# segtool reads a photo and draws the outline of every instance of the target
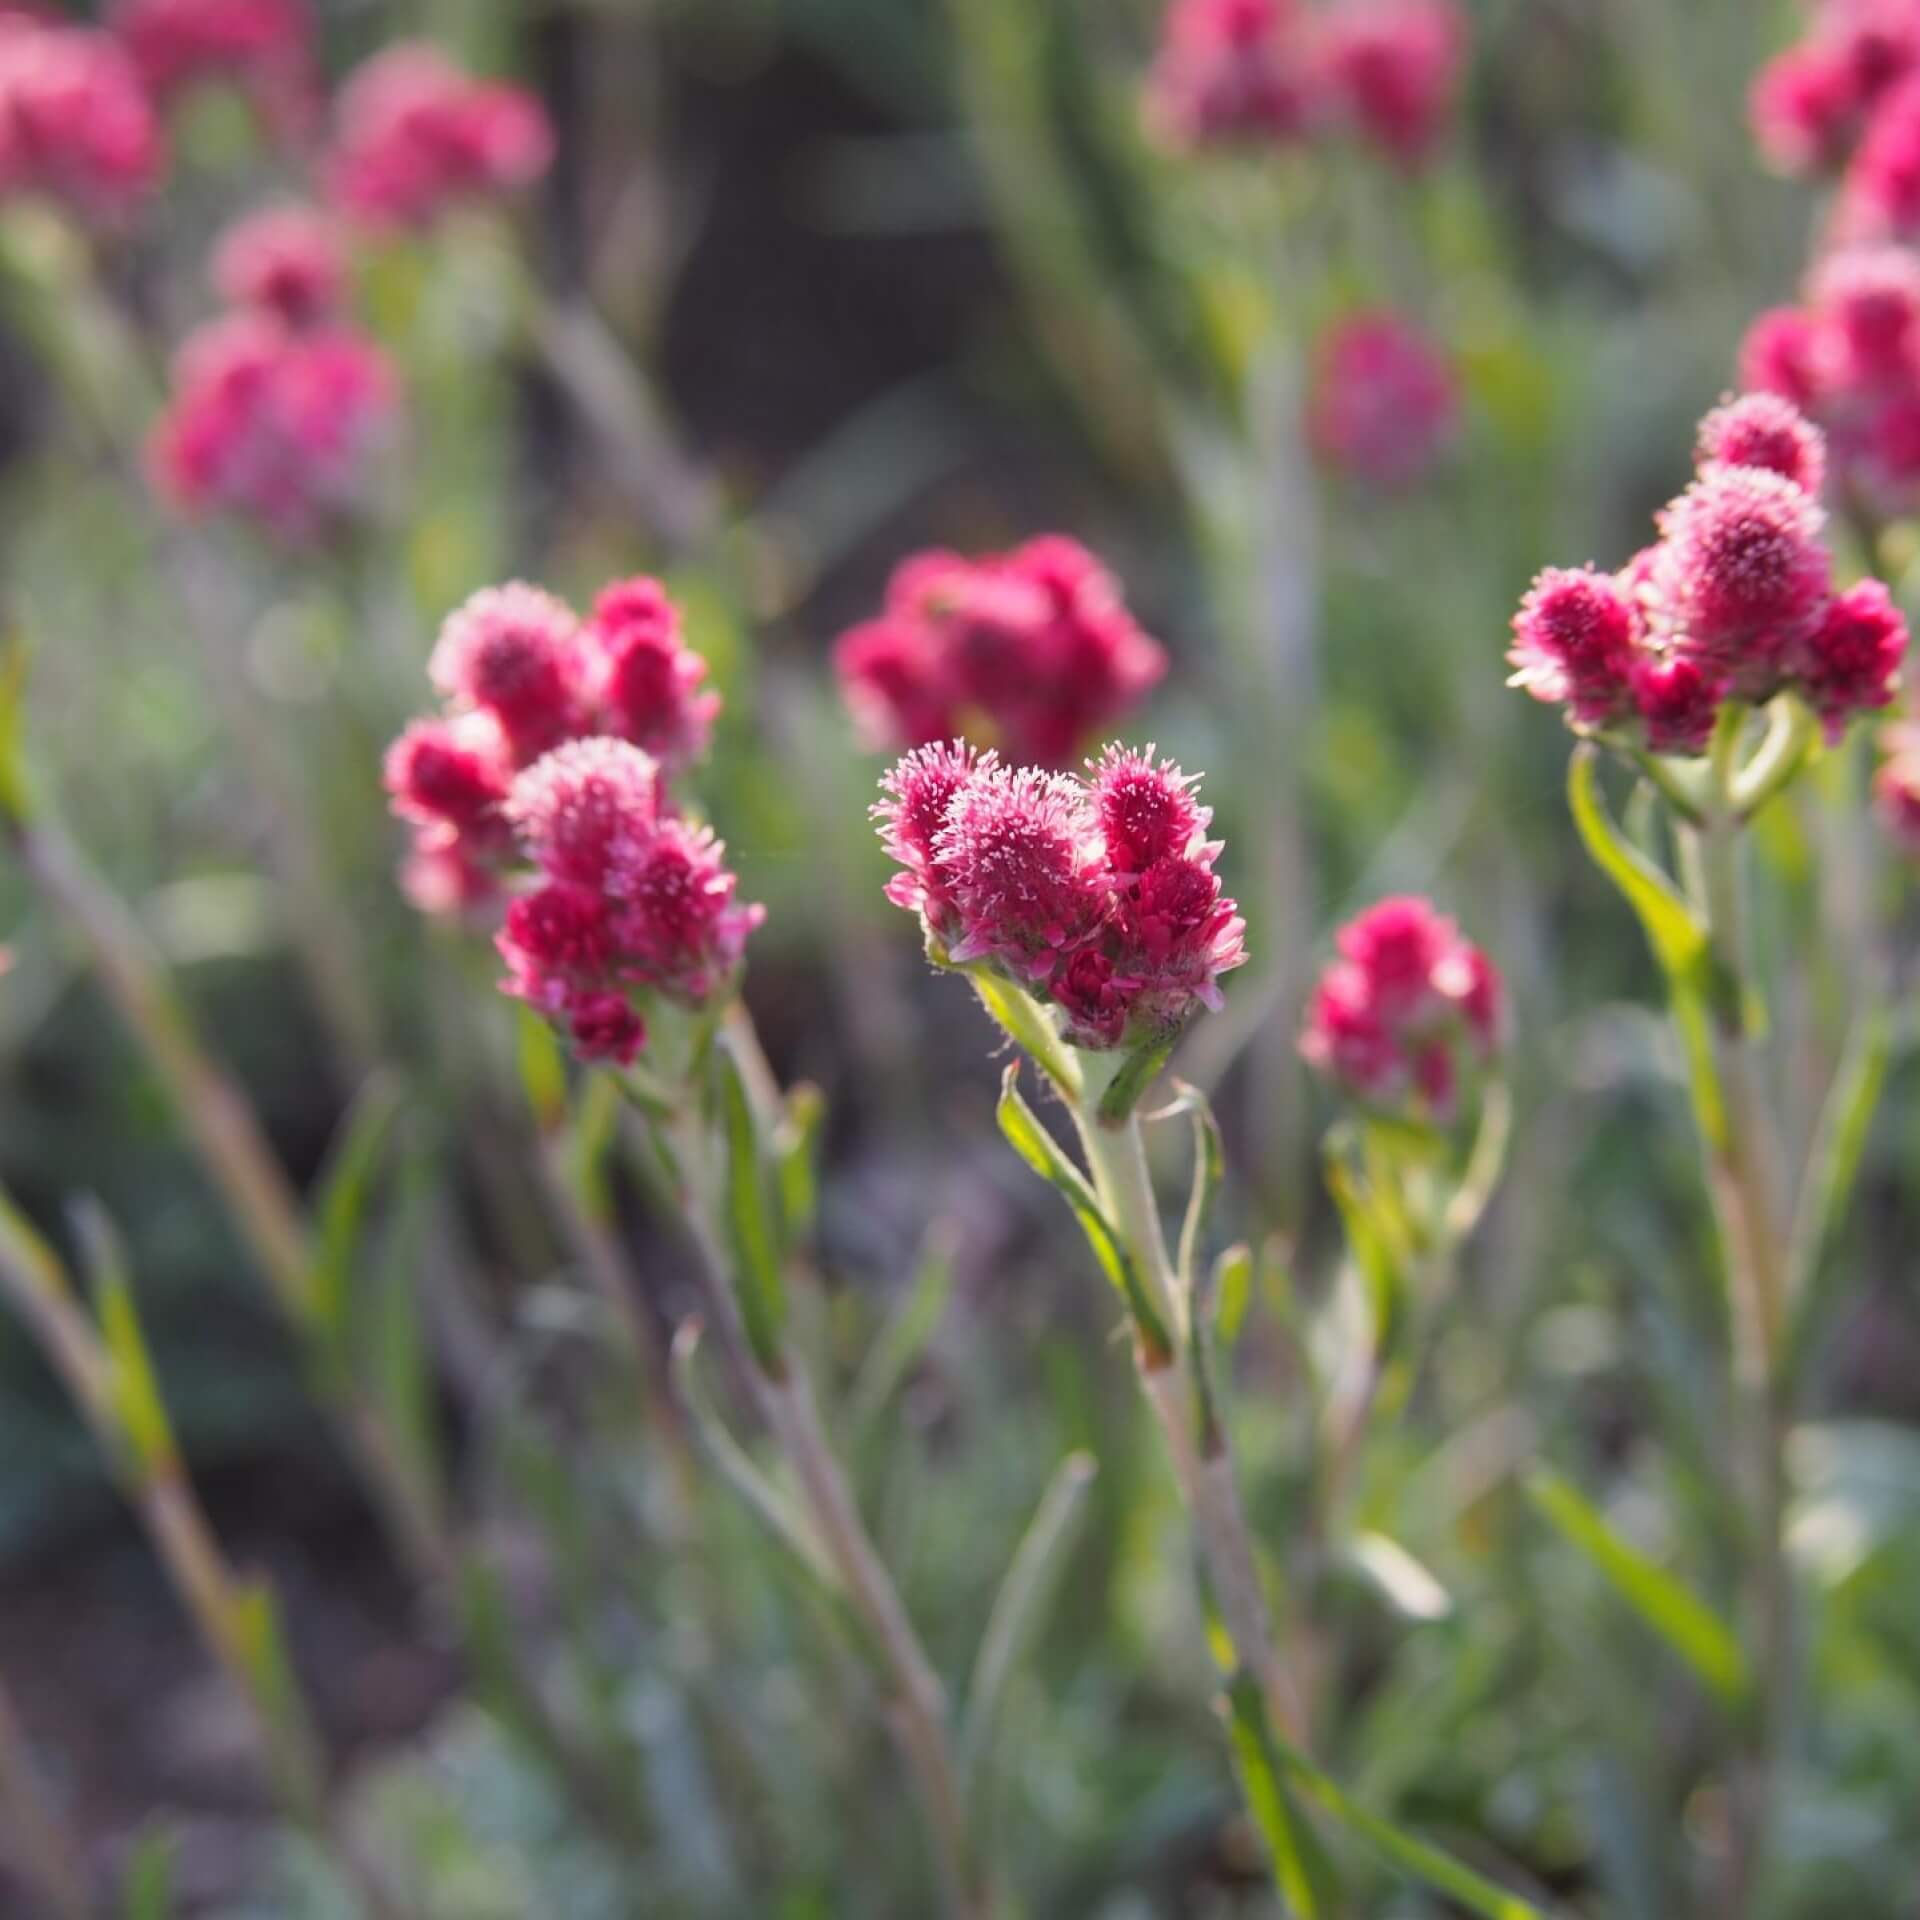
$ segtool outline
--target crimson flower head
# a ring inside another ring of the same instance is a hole
[[[1795,405],[1775,393],[1757,392],[1743,395],[1711,411],[1701,423],[1697,441],[1697,460],[1703,471],[1713,466],[1756,468],[1780,474],[1809,496],[1818,499],[1824,481],[1826,457],[1824,438]]]
[[[1060,536],[1046,536],[1006,553],[971,559],[944,552],[922,553],[895,569],[880,617],[844,633],[836,647],[836,669],[858,727],[871,744],[896,750],[964,735],[996,746],[1015,761],[1067,765],[1094,732],[1130,711],[1166,671],[1165,652],[1132,620],[1113,575],[1082,545]]]
[[[156,98],[166,102],[208,83],[232,85],[249,99],[269,128],[284,134],[302,133],[313,120],[317,97],[312,24],[302,0],[117,0],[108,18]]]
[[[1340,0],[1326,18],[1325,68],[1353,124],[1400,166],[1413,170],[1431,158],[1457,97],[1467,42],[1466,23],[1454,0]]]
[[[1425,899],[1410,896],[1385,899],[1349,923],[1336,937],[1337,956],[1322,975],[1311,1000],[1300,1041],[1301,1054],[1317,1071],[1366,1107],[1447,1124],[1456,1114],[1462,1081],[1485,1070],[1504,1044],[1506,1020],[1504,983],[1491,961]]]
[[[378,228],[424,228],[457,203],[497,198],[528,185],[544,173],[552,158],[553,133],[543,108],[532,94],[513,86],[474,80],[428,43],[403,43],[380,52],[351,75],[341,90],[328,174],[333,201],[353,219]]]
[[[659,581],[645,576],[610,584],[598,597],[582,635],[608,730],[644,748],[670,771],[682,769],[704,756],[721,703],[719,693],[701,688],[709,670],[706,661],[685,644],[680,613]]]
[[[1811,41],[1789,49],[1769,63],[1756,78],[1749,95],[1749,119],[1762,156],[1777,170],[1790,176],[1831,171],[1843,164],[1857,136],[1863,104],[1855,73],[1842,47],[1822,41]]]
[[[1377,489],[1395,489],[1415,483],[1428,471],[1457,428],[1460,409],[1459,389],[1452,367],[1439,347],[1409,321],[1386,311],[1349,316],[1320,344],[1309,403],[1308,430],[1315,448],[1330,465]]]
[[[657,833],[660,817],[659,765],[639,748],[605,736],[587,736],[556,746],[516,777],[504,810],[530,860],[551,878],[619,898],[629,889],[643,851]]]
[[[263,311],[298,331],[335,318],[344,304],[349,279],[344,235],[332,216],[316,208],[290,202],[265,208],[236,221],[221,235],[215,251],[212,275],[216,289],[231,306]]]
[[[1660,539],[1611,581],[1593,572],[1550,569],[1537,578],[1514,622],[1513,683],[1543,701],[1563,705],[1574,728],[1667,755],[1703,752],[1722,706],[1731,698],[1759,705],[1789,691],[1805,700],[1836,739],[1854,716],[1889,704],[1905,646],[1905,626],[1884,588],[1872,581],[1836,594],[1821,509],[1812,491],[1826,470],[1824,437],[1783,395],[1747,394],[1710,413],[1699,431],[1697,480],[1659,516]],[[1915,459],[1920,463],[1920,414],[1915,413]]]
[[[387,750],[383,775],[396,814],[424,826],[443,826],[472,840],[498,839],[505,831],[504,808],[512,772],[499,729],[485,713],[465,713],[450,719],[420,719],[409,725]]]
[[[1324,93],[1311,22],[1296,0],[1171,0],[1147,88],[1147,124],[1170,146],[1190,150],[1235,146],[1274,147],[1298,141],[1311,131],[1322,112]]]
[[[1912,857],[1920,857],[1920,726],[1909,719],[1882,729],[1879,743],[1883,757],[1874,781],[1874,804],[1881,824],[1901,851]]]
[[[1797,308],[1783,307],[1764,311],[1750,324],[1738,357],[1741,382],[1746,389],[1779,396],[1804,411],[1815,407],[1824,376],[1818,363],[1821,350],[1820,331],[1811,315]]]
[[[11,13],[0,15],[0,197],[45,196],[85,219],[110,220],[124,214],[159,182],[165,159],[160,128],[142,78],[118,41],[106,34]]]
[[[515,764],[524,766],[554,746],[592,730],[587,663],[575,614],[558,597],[522,581],[477,591],[446,619],[427,666],[434,685],[458,705],[488,713],[497,722]]]
[[[1245,962],[1244,924],[1213,868],[1222,848],[1204,837],[1209,815],[1192,797],[1193,781],[1170,762],[1110,745],[1083,778],[1039,768],[1012,768],[957,741],[909,753],[882,782],[884,800],[874,810],[887,851],[903,868],[886,890],[891,901],[920,916],[931,947],[947,963],[995,970],[1057,1010],[1067,1040],[1091,1050],[1138,1044],[1177,1032],[1199,1007],[1219,1005],[1218,976]]]
[[[257,522],[284,541],[308,544],[336,530],[369,502],[378,462],[397,430],[400,407],[398,379],[390,361],[368,338],[342,325],[293,330],[268,313],[241,311],[218,318],[189,337],[176,356],[170,400],[155,430],[150,451],[154,480],[165,497],[186,514],[228,512]]]

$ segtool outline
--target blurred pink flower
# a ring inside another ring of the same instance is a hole
[[[1702,421],[1697,438],[1696,459],[1703,472],[1714,465],[1757,468],[1780,474],[1811,497],[1818,498],[1824,485],[1826,453],[1823,437],[1791,402],[1774,393],[1748,393],[1713,410]]]
[[[338,98],[334,146],[326,168],[332,199],[348,216],[375,227],[425,227],[454,204],[498,197],[528,185],[545,171],[552,157],[553,133],[542,105],[525,89],[470,78],[429,43],[402,43],[375,56],[348,78]]]
[[[1352,123],[1402,167],[1413,170],[1430,160],[1455,105],[1468,44],[1467,21],[1453,0],[1337,0],[1323,24],[1325,69]]]
[[[230,305],[267,311],[294,329],[309,328],[335,318],[346,301],[349,273],[345,236],[332,216],[315,207],[291,203],[265,207],[232,223],[218,239],[211,276],[218,292]]]
[[[1128,713],[1165,673],[1165,654],[1129,615],[1113,576],[1084,548],[1065,537],[1048,535],[1006,553],[972,560],[940,551],[918,555],[895,569],[881,616],[842,635],[834,656],[843,691],[864,736],[876,746],[898,749],[962,735],[1001,747],[1012,759],[1058,767],[1069,762],[1091,734]]]
[[[1373,487],[1388,489],[1408,486],[1426,474],[1457,429],[1461,402],[1455,373],[1440,347],[1406,319],[1390,312],[1364,312],[1345,319],[1319,344],[1307,423],[1313,446],[1331,464]]]
[[[268,127],[283,135],[303,134],[313,123],[319,101],[312,24],[303,0],[118,0],[109,13],[109,25],[127,47],[151,91],[163,102],[208,82],[231,84],[252,100]]]
[[[117,41],[103,33],[40,22],[19,14],[0,15],[0,196],[43,195],[90,219],[107,219],[122,214],[156,185],[164,168],[164,148],[158,123],[141,78]]]
[[[1150,127],[1172,147],[1199,149],[1231,145],[1279,145],[1303,138],[1324,114],[1326,96],[1309,19],[1296,0],[1173,0],[1165,16],[1160,45],[1147,83],[1146,116]]]

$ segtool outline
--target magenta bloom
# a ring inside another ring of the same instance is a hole
[[[216,289],[231,306],[263,310],[294,330],[311,328],[336,317],[346,301],[349,273],[345,236],[332,216],[316,208],[291,203],[264,208],[231,224],[220,237],[211,272]]]
[[[604,736],[586,736],[553,748],[516,777],[504,810],[529,858],[550,878],[613,897],[623,897],[632,887],[642,854],[657,833],[660,819],[660,784],[658,763],[636,746]]]
[[[443,826],[471,841],[503,841],[507,830],[503,810],[512,773],[503,741],[489,715],[463,714],[451,720],[425,719],[412,723],[392,744],[385,759],[384,777],[396,814],[425,826]]]
[[[1374,488],[1391,489],[1411,485],[1427,472],[1457,428],[1460,409],[1458,385],[1451,366],[1440,348],[1408,321],[1390,312],[1356,314],[1340,324],[1319,346],[1307,424],[1314,447],[1330,464]]]
[[[1244,962],[1244,924],[1213,869],[1221,847],[1203,838],[1209,815],[1193,798],[1193,782],[1171,763],[1110,745],[1084,778],[1036,768],[1011,769],[957,741],[909,753],[881,783],[885,797],[874,810],[887,851],[904,869],[887,888],[890,900],[920,915],[929,939],[948,963],[991,966],[1060,1011],[1068,1041],[1093,1050],[1140,1042],[1177,1031],[1199,1007],[1219,1005],[1218,977]]]
[[[1467,46],[1467,25],[1454,0],[1338,0],[1324,24],[1326,70],[1352,122],[1402,168],[1415,169],[1430,159],[1455,105]]]
[[[520,581],[479,591],[446,619],[427,667],[433,684],[458,706],[487,712],[499,727],[514,765],[522,767],[562,742],[594,731],[586,656],[574,612],[554,595]]]
[[[148,87],[163,103],[206,83],[230,84],[249,98],[267,125],[283,135],[305,131],[315,115],[317,88],[311,22],[302,0],[119,0],[110,12],[110,25],[129,50]]]
[[[1750,94],[1750,116],[1761,151],[1781,171],[1792,174],[1835,171],[1842,166],[1885,99],[1920,63],[1920,22],[1907,0],[1828,0],[1817,13],[1810,33],[1763,69]]]
[[[1810,496],[1817,499],[1824,484],[1826,452],[1823,438],[1796,406],[1775,393],[1748,393],[1715,409],[1702,420],[1697,439],[1696,458],[1703,471],[1713,465],[1756,468],[1780,474]]]
[[[895,569],[881,616],[842,635],[834,654],[843,692],[866,740],[895,750],[963,735],[991,742],[1019,761],[1064,766],[1095,731],[1129,712],[1165,672],[1165,653],[1134,622],[1110,573],[1083,547],[1062,536],[1032,540],[1011,552],[972,560],[944,552],[921,553]]]
[[[1908,240],[1920,235],[1920,74],[1909,73],[1877,105],[1842,180],[1837,215],[1840,234],[1857,241]]]
[[[1739,355],[1740,381],[1745,388],[1780,396],[1804,411],[1814,410],[1822,383],[1819,330],[1811,316],[1796,308],[1775,308],[1762,313],[1750,324]]]
[[[1506,1017],[1504,984],[1490,960],[1426,900],[1410,896],[1385,899],[1350,923],[1336,936],[1337,957],[1322,974],[1308,1009],[1299,1047],[1308,1063],[1364,1106],[1387,1111],[1406,1111],[1443,1125],[1455,1115],[1462,1078],[1485,1069],[1504,1044]]]
[[[123,214],[156,185],[165,164],[159,125],[141,78],[117,40],[103,33],[45,23],[19,14],[0,15],[0,197],[42,195],[89,219],[109,219]]]
[[[282,539],[304,544],[332,532],[367,504],[379,457],[396,432],[400,407],[397,375],[381,349],[357,332],[338,326],[295,332],[264,312],[238,312],[214,321],[190,336],[175,358],[173,390],[150,448],[154,479],[162,494],[184,513],[229,512],[255,521]]]
[[[1854,715],[1889,703],[1905,646],[1905,626],[1883,587],[1873,581],[1836,595],[1824,534],[1824,514],[1810,490],[1825,470],[1823,437],[1782,396],[1748,395],[1721,406],[1701,424],[1696,482],[1658,516],[1661,538],[1611,581],[1590,571],[1549,570],[1538,577],[1515,619],[1514,683],[1541,700],[1565,706],[1571,725],[1661,753],[1690,754],[1704,750],[1723,703],[1732,698],[1759,704],[1791,691],[1807,701],[1836,739]],[[1920,464],[1920,419],[1916,417],[1914,459]]]
[[[709,670],[706,661],[684,643],[680,614],[659,581],[645,576],[610,584],[599,596],[582,637],[607,730],[644,748],[671,772],[692,764],[704,755],[722,702],[719,693],[701,688]]]
[[[1190,150],[1230,146],[1280,146],[1304,138],[1322,115],[1325,97],[1310,20],[1295,0],[1172,0],[1165,17],[1161,41],[1147,85],[1146,114],[1150,127],[1170,146]]]
[[[386,49],[358,69],[343,86],[338,102],[334,148],[327,167],[332,199],[346,214],[369,226],[423,228],[456,203],[497,198],[525,186],[543,174],[552,158],[553,134],[543,108],[532,94],[512,86],[475,80],[453,65],[435,46],[406,43]]]

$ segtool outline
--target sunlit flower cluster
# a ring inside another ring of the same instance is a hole
[[[946,552],[922,553],[895,570],[880,617],[849,630],[837,644],[836,663],[844,694],[869,744],[895,750],[960,736],[1002,749],[1013,761],[1063,767],[1101,730],[1124,717],[1165,673],[1165,654],[1129,615],[1114,577],[1084,548],[1063,536],[1047,536],[1006,553],[970,559]]]
[[[1317,453],[1331,466],[1375,488],[1392,489],[1412,484],[1428,471],[1458,429],[1460,409],[1459,385],[1443,349],[1412,323],[1387,311],[1349,316],[1322,341],[1317,353],[1308,416],[1309,437]]]
[[[0,13],[0,197],[41,196],[89,219],[107,219],[124,213],[157,183],[164,165],[164,142],[148,94],[124,47],[110,35],[17,13]]]
[[[1323,972],[1310,1002],[1299,1046],[1307,1061],[1352,1098],[1375,1110],[1408,1113],[1443,1125],[1456,1113],[1463,1087],[1486,1068],[1503,1044],[1507,1015],[1504,985],[1491,960],[1427,901],[1411,896],[1385,899],[1346,925],[1336,936],[1337,956]]]
[[[1823,511],[1809,488],[1821,475],[1820,443],[1815,430],[1776,397],[1749,395],[1722,408],[1703,422],[1695,482],[1658,517],[1660,539],[1616,575],[1585,569],[1548,569],[1535,580],[1514,620],[1513,682],[1540,700],[1563,705],[1573,727],[1673,755],[1703,751],[1726,701],[1761,703],[1789,690],[1806,700],[1833,738],[1858,714],[1891,703],[1907,644],[1907,625],[1882,584],[1871,579],[1835,592]]]
[[[1222,846],[1205,837],[1211,814],[1194,797],[1194,782],[1170,762],[1112,744],[1081,775],[1003,765],[995,754],[956,741],[918,748],[887,774],[875,813],[886,850],[901,868],[887,889],[893,903],[920,915],[932,952],[946,963],[990,967],[1059,1011],[1068,1040],[1095,1050],[1161,1039],[1179,1030],[1197,1008],[1219,1006],[1218,976],[1245,962],[1244,923],[1213,870]]]
[[[1320,8],[1296,0],[1172,0],[1146,96],[1149,123],[1168,143],[1184,149],[1287,145],[1348,128],[1407,170],[1425,165],[1437,147],[1457,99],[1467,48],[1466,19],[1452,0],[1339,0]]]
[[[429,43],[404,43],[385,50],[359,68],[342,87],[336,107],[334,142],[327,166],[330,197],[343,212],[372,227],[424,228],[455,205],[494,198],[528,185],[545,171],[553,154],[553,132],[543,108],[532,94],[516,86],[473,79]]]

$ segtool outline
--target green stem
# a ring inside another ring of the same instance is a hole
[[[1733,1828],[1722,1891],[1728,1920],[1748,1914],[1762,1880],[1793,1687],[1791,1579],[1783,1542],[1787,1408],[1782,1388],[1788,1247],[1777,1151],[1769,1121],[1769,1096],[1745,1013],[1751,978],[1742,914],[1739,745],[1747,710],[1730,702],[1717,728],[1710,756],[1714,801],[1702,827],[1683,831],[1682,847],[1696,907],[1706,926],[1720,987],[1711,1010],[1711,1067],[1717,1078],[1721,1124],[1717,1136],[1702,1136],[1704,1166],[1724,1252],[1732,1342],[1732,1373],[1736,1404],[1735,1441],[1751,1539],[1749,1626],[1756,1652],[1758,1694],[1733,1795]]]

